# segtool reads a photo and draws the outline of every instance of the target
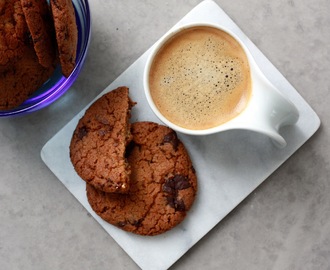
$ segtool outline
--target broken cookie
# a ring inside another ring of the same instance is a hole
[[[126,148],[132,138],[130,131],[130,112],[135,103],[131,101],[128,95],[129,91],[127,87],[120,87],[104,95],[96,101],[86,110],[85,114],[80,120],[74,132],[70,146],[70,156],[73,166],[80,177],[88,183],[98,189],[106,192],[125,193],[129,190],[130,184],[129,175],[130,177],[130,167],[126,160],[125,154]]]
[[[142,235],[156,235],[167,231],[182,222],[193,203],[197,192],[197,178],[189,156],[183,144],[177,137],[174,131],[167,127],[151,122],[138,122],[132,124],[131,129],[133,140],[130,144],[129,149],[126,155],[131,168],[130,185],[130,189],[128,194],[119,194],[107,193],[95,188],[94,186],[87,184],[87,195],[89,203],[95,212],[106,221],[124,230]]]

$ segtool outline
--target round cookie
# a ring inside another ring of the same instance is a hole
[[[50,77],[54,70],[54,66],[48,67],[50,68],[45,68],[39,64],[38,59],[32,46],[23,45],[22,49],[24,57],[20,58],[10,65],[5,71],[0,73],[0,110],[8,110],[18,106],[22,103],[34,92]]]
[[[56,55],[55,46],[55,41],[52,21],[50,12],[48,4],[46,0],[20,0],[25,17],[27,25],[29,29],[34,46],[35,51],[38,57],[40,64],[45,67],[50,67],[54,63]]]
[[[24,47],[27,41],[29,35],[28,30],[23,12],[21,7],[20,0],[13,0],[11,1],[0,1],[0,72],[2,73],[6,71],[10,65],[22,56],[24,52]]]
[[[75,65],[78,37],[78,33],[76,21],[74,8],[71,0],[50,0],[50,4],[54,22],[57,43],[62,72],[65,77],[68,77],[74,69]]]
[[[169,230],[181,222],[185,217],[187,212],[191,207],[194,201],[197,190],[197,181],[195,171],[189,156],[184,146],[174,131],[167,127],[150,122],[138,122],[132,124],[131,129],[133,140],[128,147],[126,155],[131,167],[131,186],[129,194],[115,194],[105,193],[96,189],[90,185],[86,186],[88,200],[93,210],[102,218],[108,222],[124,230],[142,235],[156,235]]]
[[[125,154],[126,147],[132,138],[130,131],[130,125],[129,121],[131,109],[135,103],[130,100],[128,94],[129,91],[127,87],[120,87],[104,95],[93,103],[86,111],[84,116],[80,120],[74,132],[70,145],[70,157],[73,165],[77,173],[83,180],[97,188],[106,192],[115,192],[124,193],[129,190],[129,183],[130,167],[126,161]]]

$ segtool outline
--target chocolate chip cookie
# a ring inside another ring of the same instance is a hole
[[[40,65],[38,59],[32,46],[25,45],[21,47],[24,57],[21,57],[12,63],[4,71],[0,72],[0,110],[8,110],[16,107],[20,105],[47,80],[54,71],[55,67],[53,66],[46,68]]]
[[[129,91],[128,87],[120,87],[104,95],[96,101],[86,110],[85,114],[80,120],[74,132],[70,146],[70,156],[73,166],[80,177],[88,183],[98,189],[107,192],[124,193],[128,191],[130,186],[130,167],[125,158],[126,147],[132,138],[130,131],[130,112],[135,103],[131,101],[128,95]]]
[[[34,46],[35,51],[38,57],[40,64],[45,67],[50,67],[55,61],[56,54],[55,47],[54,27],[52,21],[49,6],[46,0],[20,0],[25,17],[31,36]]]
[[[73,8],[72,0],[50,0],[50,4],[54,22],[57,43],[58,47],[59,57],[63,74],[66,78],[70,75],[74,68],[76,63],[76,56],[78,37],[78,32],[76,23],[74,7]]]
[[[10,67],[13,62],[22,57],[24,53],[24,49],[28,40],[29,33],[28,30],[20,2],[20,0],[5,1],[1,0],[0,3],[0,72],[2,73]]]
[[[132,124],[131,129],[133,140],[128,146],[126,152],[126,156],[131,167],[131,186],[128,194],[116,194],[106,193],[97,189],[88,183],[86,187],[88,200],[94,211],[102,218],[108,222],[124,230],[142,235],[156,235],[169,230],[181,222],[185,217],[187,212],[191,207],[194,201],[197,190],[197,181],[195,171],[189,156],[184,146],[174,131],[167,127],[150,122],[138,122]]]

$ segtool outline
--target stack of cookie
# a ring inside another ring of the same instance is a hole
[[[108,222],[124,230],[142,235],[156,235],[171,229],[182,221],[193,204],[197,190],[197,183],[196,174],[189,156],[183,144],[178,138],[175,132],[169,128],[152,122],[138,122],[130,124],[130,112],[135,103],[130,100],[128,87],[119,87],[101,97],[90,106],[78,123],[73,135],[70,146],[70,158],[77,173],[86,182],[87,198],[93,210],[102,218]]]
[[[6,110],[14,108],[20,105],[50,77],[54,70],[59,60],[64,76],[68,77],[73,70],[75,65],[78,36],[74,8],[71,0],[51,0],[49,6],[47,0],[7,0],[5,1],[0,1],[0,110]]]

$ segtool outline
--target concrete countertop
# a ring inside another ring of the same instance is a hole
[[[322,122],[321,129],[246,199],[177,262],[170,269],[330,269],[330,125],[329,121],[330,109],[328,105],[330,92],[330,48],[328,44],[330,37],[330,4],[328,0],[308,1],[283,0],[277,1],[255,0],[215,0],[217,4],[223,9],[281,72],[318,114]],[[99,225],[44,164],[40,157],[40,150],[46,142],[108,85],[122,73],[160,37],[201,1],[194,0],[188,1],[136,1],[130,0],[120,1],[90,0],[92,19],[92,38],[86,63],[80,76],[71,89],[62,98],[43,110],[21,117],[0,119],[0,269],[140,269],[131,259]]]

